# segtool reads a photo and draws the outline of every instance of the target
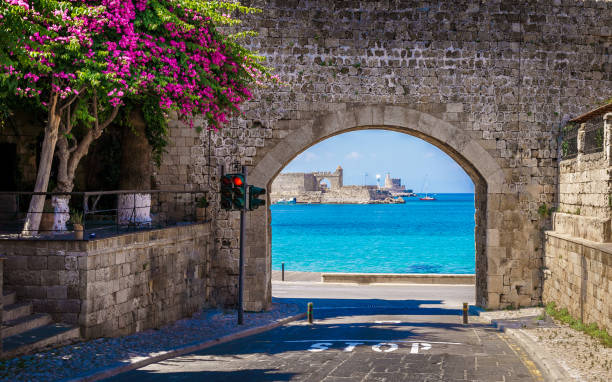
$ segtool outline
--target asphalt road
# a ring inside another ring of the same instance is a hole
[[[460,303],[473,296],[474,288],[469,286],[395,286],[381,285],[363,286],[340,284],[297,283],[274,283],[274,293],[276,301],[299,302],[313,301],[315,306],[315,322],[312,326],[302,320],[261,334],[237,340],[188,355],[171,359],[120,375],[109,380],[119,381],[327,381],[539,381],[538,372],[516,345],[488,325],[473,323],[466,325],[461,324]]]

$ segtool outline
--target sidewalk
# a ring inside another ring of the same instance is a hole
[[[0,380],[21,381],[46,381],[69,380],[78,376],[85,376],[97,370],[122,366],[144,359],[190,345],[216,339],[250,329],[267,325],[302,312],[297,305],[274,303],[271,311],[260,313],[245,313],[245,325],[241,326],[236,325],[236,311],[205,310],[191,318],[178,321],[159,330],[149,330],[131,335],[114,338],[102,338],[7,360],[0,361]]]

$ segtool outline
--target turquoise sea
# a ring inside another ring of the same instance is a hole
[[[467,274],[475,272],[474,213],[474,194],[436,194],[437,201],[421,201],[415,197],[406,199],[406,204],[382,205],[377,204],[369,205],[272,205],[272,267],[276,270],[281,270],[281,262],[285,262],[285,269],[292,271],[385,273],[444,273]]]

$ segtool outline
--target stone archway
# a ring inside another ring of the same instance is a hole
[[[350,131],[364,129],[384,129],[411,134],[436,146],[453,158],[469,175],[475,186],[475,198],[476,284],[476,300],[478,305],[485,307],[496,307],[500,305],[501,295],[507,292],[506,300],[514,298],[518,300],[518,294],[512,296],[510,285],[504,288],[504,276],[510,277],[510,268],[501,269],[498,265],[504,261],[504,253],[499,247],[499,234],[503,221],[487,222],[487,212],[498,209],[500,204],[499,194],[503,193],[505,182],[504,173],[497,161],[474,139],[451,123],[405,106],[395,105],[364,105],[322,115],[311,124],[300,126],[278,141],[266,152],[256,157],[248,179],[251,184],[264,185],[269,189],[273,180],[290,161],[306,149],[327,138]],[[271,238],[270,221],[271,215],[268,202],[268,208],[256,211],[249,216],[246,268],[247,292],[244,305],[247,310],[259,310],[267,308],[271,301]]]

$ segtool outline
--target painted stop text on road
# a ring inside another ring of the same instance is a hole
[[[283,341],[289,343],[312,343],[306,350],[310,352],[319,352],[329,350],[340,350],[344,352],[351,352],[360,347],[369,347],[373,352],[387,353],[395,351],[401,348],[407,348],[411,354],[418,354],[423,351],[432,350],[432,344],[449,345],[461,345],[461,343],[451,342],[425,342],[417,341],[395,340],[295,340],[293,341]]]

